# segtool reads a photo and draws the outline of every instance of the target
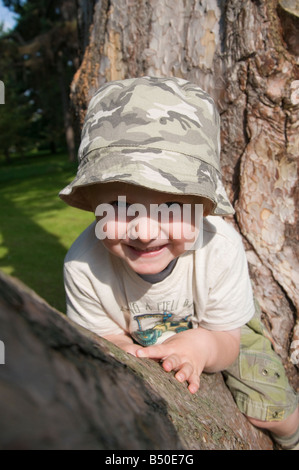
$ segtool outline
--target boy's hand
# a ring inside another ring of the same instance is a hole
[[[139,344],[135,344],[132,339],[131,337],[124,333],[124,334],[109,335],[105,336],[104,337],[104,338],[113,343],[126,352],[134,356],[136,356],[136,350],[140,350],[141,346]]]
[[[196,393],[200,385],[200,376],[203,370],[210,372],[215,372],[224,369],[234,361],[238,355],[239,349],[240,334],[239,329],[228,332],[215,332],[206,330],[202,328],[197,328],[181,332],[174,335],[161,344],[143,348],[139,347],[136,351],[136,356],[140,358],[148,358],[160,360],[165,371],[176,371],[175,378],[180,382],[188,381],[188,390],[193,394]]]
[[[144,348],[139,344],[135,344],[130,336],[125,334],[109,335],[104,338],[112,342],[126,352],[131,354],[137,357],[148,358],[159,360],[163,360],[162,364],[165,371],[169,372],[173,370],[178,370],[175,376],[179,382],[189,381],[189,389],[191,393],[195,393],[199,387],[199,378],[202,371],[203,365],[201,367],[202,359],[197,361],[195,357],[192,359],[193,354],[195,355],[196,351],[193,351],[193,343],[191,335],[186,338],[185,332],[182,332],[173,336],[160,345],[151,346]],[[191,332],[196,330],[187,330]]]
[[[188,388],[191,393],[196,393],[199,388],[200,382],[200,376],[206,362],[205,353],[201,354],[194,343],[197,343],[197,334],[193,335],[196,330],[189,330],[174,335],[169,338],[163,343],[159,345],[150,346],[145,348],[140,348],[136,352],[137,357],[143,358],[145,357],[162,361],[162,366],[166,372],[176,371],[175,378],[180,382],[187,381],[189,385]]]

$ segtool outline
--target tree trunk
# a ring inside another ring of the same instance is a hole
[[[192,396],[184,384],[179,384],[172,374],[167,374],[158,363],[150,360],[142,360],[125,353],[112,344],[73,323],[19,282],[0,273],[0,450],[78,450],[82,449],[117,450],[250,450],[273,449],[272,441],[264,434],[252,426],[238,410],[220,374],[202,375],[200,392]]]
[[[228,0],[222,3],[215,0],[177,0],[174,5],[173,0],[98,0],[95,4],[93,20],[83,43],[87,45],[80,68],[74,78],[72,86],[72,100],[82,124],[87,105],[96,88],[107,81],[145,75],[182,77],[198,84],[214,97],[222,117],[222,164],[225,186],[237,213],[230,221],[242,235],[247,253],[254,291],[263,311],[263,319],[273,338],[275,348],[282,358],[293,387],[298,388],[298,362],[289,360],[299,354],[291,348],[299,343],[299,331],[298,314],[299,310],[298,277],[298,202],[299,198],[297,173],[299,141],[298,124],[298,33],[298,19],[291,0],[281,0],[281,7],[276,0]],[[82,32],[82,19],[90,3],[86,0],[81,0],[79,11]]]
[[[4,148],[3,151],[5,158],[6,163],[9,164],[11,163],[11,158],[9,150],[9,148]]]
[[[76,153],[75,136],[75,132],[73,126],[73,119],[72,114],[70,110],[70,106],[68,92],[68,87],[66,83],[65,73],[63,61],[62,52],[58,54],[57,63],[57,69],[59,73],[59,77],[58,79],[60,91],[62,109],[63,111],[64,125],[65,135],[65,139],[67,146],[68,157],[69,161],[74,162],[76,161]]]

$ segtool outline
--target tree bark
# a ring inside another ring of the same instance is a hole
[[[72,83],[72,100],[82,124],[88,102],[97,87],[107,81],[145,75],[182,77],[198,84],[213,96],[218,106],[222,120],[222,168],[226,188],[237,214],[230,221],[242,235],[248,258],[255,296],[261,305],[264,322],[272,336],[276,351],[281,356],[294,388],[299,387],[298,366],[289,359],[299,354],[291,347],[299,344],[299,340],[298,247],[298,151],[299,147],[298,118],[299,101],[298,40],[296,11],[286,7],[287,0],[261,0],[228,0],[224,2],[201,0],[176,0],[174,9],[172,0],[98,0],[95,4],[93,19],[84,43],[88,44],[81,65]],[[81,20],[89,2],[81,0],[79,11]]]
[[[64,66],[63,62],[62,51],[60,55],[58,52],[57,65],[57,69],[59,74],[58,81],[60,90],[61,102],[63,112],[64,124],[65,136],[65,140],[67,147],[68,157],[69,161],[74,162],[76,161],[76,154],[75,133],[74,129],[73,124],[72,114],[69,108],[70,106],[68,92],[68,88],[66,82]]]
[[[178,383],[172,374],[167,374],[158,363],[148,360],[142,360],[125,353],[115,346],[73,323],[18,281],[0,273],[0,450],[72,450],[88,449],[107,450],[272,450],[273,446],[270,438],[252,426],[238,410],[220,374],[202,375],[200,392],[192,396],[184,384]]]

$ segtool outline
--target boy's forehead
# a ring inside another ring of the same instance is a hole
[[[121,193],[123,194],[124,192],[133,191],[133,189],[137,187],[136,186],[128,183],[115,181],[111,181],[111,182],[96,184],[90,186],[89,189],[92,193],[96,195],[102,196],[109,193]]]
[[[116,182],[110,182],[98,184],[91,186],[91,190],[94,195],[98,195],[100,198],[112,194],[116,196],[138,196],[143,195],[155,197],[174,197],[170,193],[166,193],[152,190],[152,189],[137,185],[123,182],[119,182],[115,181]]]
[[[97,184],[90,187],[91,192],[94,200],[100,201],[104,199],[108,199],[112,197],[117,199],[118,196],[125,196],[130,199],[135,200],[139,199],[141,203],[143,199],[158,201],[158,200],[165,201],[190,201],[200,199],[196,196],[180,194],[175,194],[164,192],[156,191],[142,186],[119,182],[109,182],[107,183]]]

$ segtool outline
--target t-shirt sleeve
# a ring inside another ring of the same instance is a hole
[[[251,282],[249,276],[246,256],[241,239],[236,238],[235,243],[229,245],[216,254],[212,268],[208,270],[207,291],[207,296],[205,308],[201,319],[200,326],[211,330],[222,331],[226,331],[238,328],[244,325],[252,318],[255,310]]]
[[[96,289],[87,275],[85,274],[84,269],[80,270],[71,263],[64,264],[64,281],[66,296],[66,312],[68,317],[73,321],[83,327],[101,336],[124,333],[124,331],[116,321],[108,315],[103,306]]]

